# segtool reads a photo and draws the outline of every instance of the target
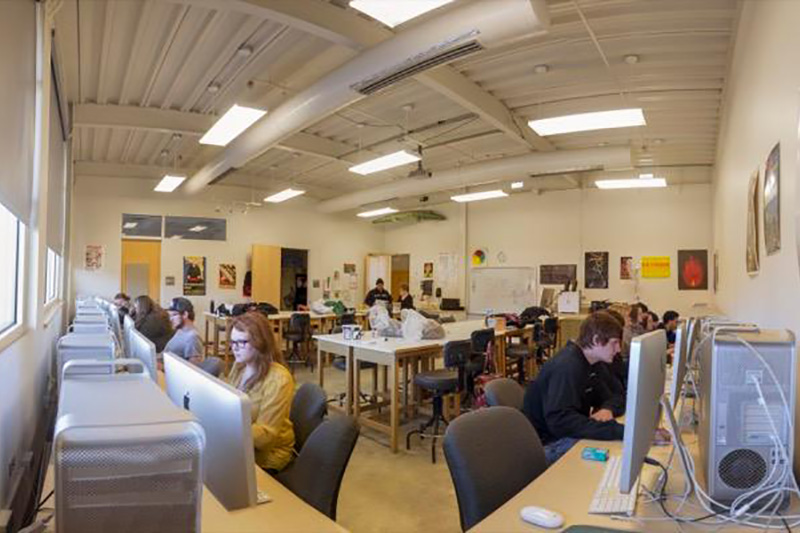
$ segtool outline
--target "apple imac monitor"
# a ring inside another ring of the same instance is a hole
[[[670,406],[673,411],[677,408],[682,391],[683,383],[685,379],[688,363],[687,358],[688,322],[684,320],[679,320],[676,332],[672,365],[672,380],[670,384],[669,398]]]
[[[136,331],[134,320],[132,319],[130,315],[125,315],[123,322],[122,341],[123,351],[126,357],[131,357],[130,349],[131,351],[131,332]]]
[[[164,363],[167,394],[173,403],[190,411],[200,422],[206,434],[206,442],[204,471],[206,486],[227,510],[231,510],[254,506],[257,502],[254,452],[251,425],[251,402],[246,394],[230,386],[176,355],[164,352]]]
[[[619,490],[624,493],[629,493],[636,484],[645,458],[652,444],[655,432],[660,422],[660,403],[664,391],[666,372],[666,335],[664,330],[656,330],[634,338],[631,343],[626,406],[626,414]]]
[[[140,360],[147,370],[151,378],[157,382],[157,367],[156,348],[153,342],[148,339],[140,332],[134,329],[130,333],[129,341],[130,343],[130,357],[136,359]]]

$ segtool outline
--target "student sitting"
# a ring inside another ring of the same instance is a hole
[[[132,308],[130,298],[127,294],[121,292],[114,295],[114,304],[117,306],[120,324],[120,325],[124,325],[124,317],[127,315],[132,314]]]
[[[166,345],[164,351],[172,353],[193,363],[215,377],[219,376],[222,370],[222,361],[216,357],[204,358],[204,346],[198,331],[194,326],[195,313],[192,302],[182,297],[175,297],[172,301],[168,311],[170,320],[175,329],[175,333]]]
[[[140,332],[155,345],[157,353],[162,353],[167,343],[173,337],[173,331],[170,319],[167,313],[147,295],[138,296],[134,301],[135,317],[134,322],[136,329]]]
[[[378,278],[376,281],[376,286],[368,292],[365,298],[365,304],[370,307],[374,306],[377,303],[382,303],[389,309],[391,309],[392,298],[390,293],[385,290],[382,278]]]
[[[662,322],[658,327],[665,330],[668,345],[674,345],[676,341],[676,332],[678,325],[679,313],[673,310],[669,310],[664,313]]]
[[[524,399],[524,412],[535,428],[544,446],[548,465],[553,463],[573,446],[579,439],[616,440],[622,439],[624,427],[613,419],[624,412],[624,399],[610,390],[606,374],[592,368],[598,363],[611,363],[619,351],[622,337],[622,327],[610,314],[600,311],[592,314],[582,323],[577,341],[569,343],[543,366],[538,376],[527,388]]]
[[[400,299],[401,309],[415,309],[413,301],[413,297],[409,294],[409,286],[406,284],[401,284],[400,291]]]
[[[292,423],[289,417],[295,386],[293,377],[284,365],[282,352],[277,349],[272,330],[266,318],[258,312],[249,312],[236,318],[232,324],[231,343],[235,363],[227,379],[228,383],[247,394],[252,404],[252,430],[256,464],[272,473],[282,470],[292,460],[295,437]]]

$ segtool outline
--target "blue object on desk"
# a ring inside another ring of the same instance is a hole
[[[593,461],[606,462],[608,461],[609,453],[609,449],[591,447],[587,447],[582,450],[581,456],[585,460],[589,460]]]

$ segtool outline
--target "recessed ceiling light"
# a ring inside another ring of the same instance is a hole
[[[638,55],[633,54],[629,54],[624,57],[625,64],[626,63],[630,65],[636,64],[638,63],[640,59]]]
[[[349,171],[362,175],[366,175],[418,161],[420,160],[420,156],[403,150],[371,160],[349,168]]]
[[[454,0],[404,0],[400,1],[378,0],[350,0],[349,6],[377,20],[390,27],[394,27],[400,24],[453,1]]]
[[[383,215],[390,214],[398,212],[398,210],[390,207],[382,208],[359,213],[356,215],[359,217],[366,218],[370,218]]]
[[[206,90],[210,93],[213,94],[218,93],[221,87],[219,83],[214,82],[214,83],[209,84]]]
[[[461,203],[484,200],[505,197],[509,196],[503,190],[494,190],[471,193],[460,195],[452,196],[451,200]]]
[[[616,189],[639,188],[657,188],[666,187],[667,184],[664,178],[656,178],[643,179],[638,178],[630,179],[600,180],[594,182],[596,186],[601,189]]]
[[[162,149],[160,153],[161,158],[162,157],[166,157],[169,156],[170,153],[169,150],[165,149]]]
[[[514,189],[520,189],[524,187],[524,182],[520,181],[516,182],[512,182],[511,184],[511,188]]]
[[[542,136],[597,130],[647,125],[641,108],[632,108],[570,115],[529,121],[529,126],[538,134]]]
[[[131,229],[135,228],[138,224],[137,222],[129,222],[124,224],[123,225],[123,229]]]
[[[185,176],[165,175],[157,185],[154,189],[154,191],[159,192],[173,192],[186,178]]]
[[[244,45],[237,49],[236,54],[241,57],[245,58],[250,56],[253,52],[253,48],[248,45]]]
[[[207,229],[207,226],[199,225],[197,225],[192,227],[187,231],[194,232],[201,232]]]
[[[258,109],[236,105],[233,105],[208,131],[199,141],[202,144],[207,144],[219,146],[225,146],[266,114],[266,111]]]
[[[273,203],[279,203],[290,199],[306,193],[302,190],[296,190],[291,188],[287,188],[287,189],[269,196],[264,199],[266,202]]]
[[[652,144],[659,145],[663,144],[666,141],[662,138],[656,138],[652,140]]]
[[[534,66],[534,73],[539,74],[544,74],[549,72],[549,66],[545,64],[541,64]]]

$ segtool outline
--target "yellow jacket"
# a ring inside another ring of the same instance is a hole
[[[292,459],[295,439],[293,426],[289,416],[294,393],[295,385],[292,375],[284,366],[273,362],[266,378],[252,387],[248,393],[252,407],[252,431],[256,464],[265,469],[282,470]],[[243,364],[238,371],[235,364],[226,381],[234,387],[238,387],[244,368]]]

